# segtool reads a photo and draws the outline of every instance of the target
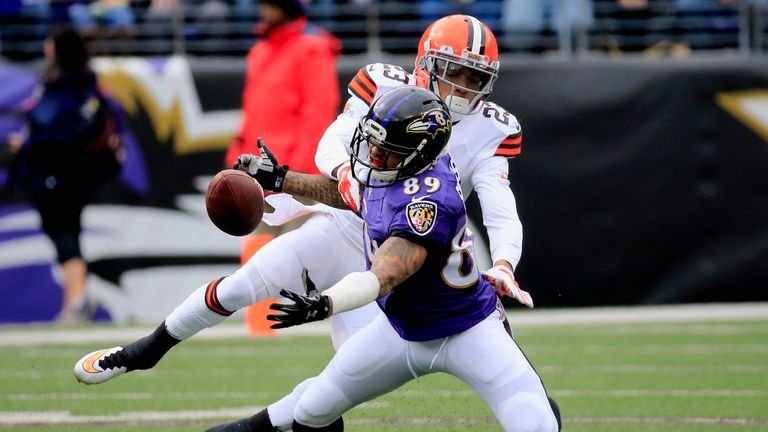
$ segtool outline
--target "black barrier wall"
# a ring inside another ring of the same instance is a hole
[[[768,91],[768,61],[724,61],[651,62],[505,63],[492,99],[517,116],[522,124],[524,137],[522,157],[510,161],[510,175],[524,229],[524,256],[516,273],[521,285],[532,293],[537,306],[559,306],[721,301],[768,300]],[[204,145],[179,144],[180,132],[172,114],[159,115],[144,96],[132,99],[136,106],[130,118],[145,156],[150,187],[141,197],[127,192],[119,185],[111,185],[110,193],[102,193],[99,199],[159,207],[174,207],[174,197],[191,192],[195,176],[212,174],[222,167],[224,150],[235,128]],[[244,73],[242,62],[190,62],[195,91],[202,112],[239,109]],[[348,62],[339,67],[342,89],[363,63]],[[469,212],[479,224],[481,220],[476,199],[470,196]],[[163,122],[173,123],[165,135],[157,133]],[[106,80],[107,86],[124,86],[120,79]],[[134,90],[121,89],[129,98]],[[111,267],[103,272],[121,273]]]
[[[671,63],[534,65],[506,68],[494,98],[520,117],[524,133],[523,157],[512,162],[511,176],[525,230],[524,257],[517,277],[535,292],[538,303],[565,305],[768,300],[768,153],[767,130],[768,108],[768,62],[695,62]]]

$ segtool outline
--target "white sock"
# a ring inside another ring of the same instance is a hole
[[[173,337],[180,340],[184,340],[192,336],[201,330],[218,324],[228,317],[221,315],[208,308],[205,301],[205,295],[208,287],[208,283],[199,288],[194,292],[172,312],[168,316],[165,321],[167,330]]]
[[[216,280],[197,289],[168,316],[165,321],[168,332],[177,339],[184,340],[204,329],[217,325],[234,312],[242,308],[266,299],[268,293],[261,278],[256,271],[250,271],[244,266],[233,274],[220,281]]]

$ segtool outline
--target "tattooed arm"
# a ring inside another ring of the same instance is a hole
[[[372,263],[371,272],[376,275],[380,283],[379,292],[379,298],[390,292],[393,288],[407,279],[420,269],[427,257],[427,249],[424,247],[401,237],[389,237],[377,251]]]
[[[321,297],[328,297],[327,315],[339,313],[359,307],[387,295],[393,288],[407,279],[420,269],[424,263],[428,253],[426,248],[401,237],[389,237],[378,249],[373,259],[371,271],[350,273],[332,287],[323,292]]]
[[[400,237],[390,237],[381,246],[374,257],[371,270],[364,272],[355,272],[351,273],[316,297],[303,296],[286,290],[281,290],[281,295],[291,302],[271,304],[270,309],[279,312],[266,316],[269,320],[278,322],[272,328],[283,328],[324,319],[329,316],[357,308],[388,294],[393,288],[415,273],[425,262],[427,255],[427,248]]]
[[[288,171],[284,180],[282,187],[282,192],[310,199],[336,208],[349,209],[338,190],[338,182],[320,175],[316,175],[306,174]]]
[[[338,182],[323,176],[306,174],[290,171],[287,166],[281,166],[277,159],[259,137],[258,144],[261,156],[250,154],[241,154],[233,166],[233,169],[245,171],[252,177],[267,191],[283,192],[307,198],[336,208],[349,209],[338,189]],[[339,167],[335,167],[334,174]]]

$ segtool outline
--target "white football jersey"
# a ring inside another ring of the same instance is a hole
[[[449,150],[460,175],[464,196],[468,197],[472,190],[477,192],[483,215],[483,223],[487,230],[490,241],[491,257],[493,261],[506,260],[516,267],[520,259],[522,248],[522,226],[517,213],[515,198],[510,188],[508,177],[508,158],[520,155],[522,137],[521,128],[516,118],[498,105],[486,101],[476,113],[465,115],[452,113],[453,128],[449,144]],[[370,106],[377,97],[391,89],[405,85],[415,85],[415,78],[399,66],[376,63],[362,67],[348,85],[349,98],[342,113],[327,130],[320,142],[315,160],[321,172],[330,177],[335,177],[333,170],[343,163],[349,161],[350,142],[360,119],[367,114]],[[360,218],[338,215],[355,224],[362,225]],[[362,232],[353,228],[354,233]]]

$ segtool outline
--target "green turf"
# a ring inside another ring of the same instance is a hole
[[[755,432],[768,430],[768,320],[736,322],[575,325],[544,327],[522,327],[515,330],[517,340],[540,373],[548,390],[562,408],[566,431]],[[213,410],[264,406],[292,389],[300,381],[319,372],[333,354],[327,337],[190,340],[173,349],[152,371],[132,373],[100,386],[85,386],[74,381],[71,370],[75,361],[83,354],[102,345],[56,345],[0,348],[0,415],[17,411],[33,412],[64,411],[76,415],[115,416],[124,412]],[[461,382],[447,375],[432,375],[414,381],[395,392],[357,408],[345,415],[348,431],[392,432],[397,431],[501,431],[489,409]],[[130,424],[96,423],[92,425],[15,427],[13,431],[201,431],[220,420],[182,420],[167,424]],[[440,424],[397,424],[398,419],[438,419]],[[731,419],[745,424],[702,424],[717,419]]]

